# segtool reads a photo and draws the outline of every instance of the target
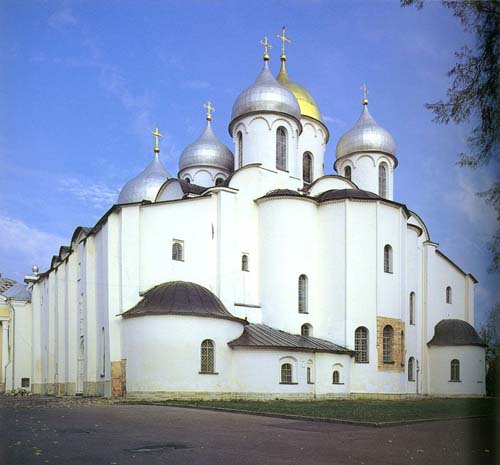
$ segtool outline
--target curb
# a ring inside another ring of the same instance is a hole
[[[215,411],[229,413],[234,413],[285,419],[329,423],[345,424],[354,426],[381,427],[402,426],[430,422],[457,420],[483,418],[495,416],[486,414],[485,415],[465,416],[449,418],[433,418],[423,419],[403,420],[383,422],[371,422],[309,416],[264,412],[218,407],[203,406],[192,404],[176,404],[178,403],[133,400],[121,401],[121,404],[162,406]]]

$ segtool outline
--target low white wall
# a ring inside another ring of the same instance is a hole
[[[433,346],[429,348],[430,382],[430,395],[485,395],[485,351],[483,347],[475,346]],[[460,382],[456,382],[450,381],[451,375],[450,363],[454,359],[458,359],[460,363]]]

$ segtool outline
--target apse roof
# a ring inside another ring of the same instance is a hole
[[[4,290],[5,291],[14,285],[17,282],[14,280],[9,278],[5,278],[0,275],[0,294],[4,294]]]
[[[434,337],[427,343],[430,346],[446,346],[471,345],[486,346],[473,326],[465,321],[457,319],[442,319],[435,327]]]
[[[294,335],[262,324],[249,324],[245,326],[242,336],[228,343],[229,347],[246,347],[268,349],[282,349],[309,352],[323,352],[353,355],[353,351],[329,341],[309,336]]]
[[[15,300],[31,300],[31,292],[26,284],[20,283],[15,283],[14,285],[2,293],[4,297]]]
[[[122,314],[124,318],[145,316],[148,315],[184,315],[225,319],[237,321],[247,325],[247,322],[232,315],[225,307],[218,297],[206,288],[198,284],[192,282],[176,281],[171,281],[156,286],[146,292],[140,302],[130,309]]]

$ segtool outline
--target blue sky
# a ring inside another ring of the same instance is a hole
[[[486,189],[493,179],[492,168],[475,171],[456,167],[457,153],[464,150],[468,127],[436,125],[424,104],[444,97],[449,81],[445,74],[454,63],[454,50],[471,40],[462,30],[457,20],[437,2],[430,2],[422,11],[400,7],[398,1],[269,0],[265,1],[66,1],[2,0],[0,10],[0,273],[21,280],[35,262],[45,270],[61,245],[68,244],[76,225],[92,226],[114,202],[121,186],[150,162],[154,142],[149,132],[158,125],[163,134],[161,158],[170,173],[176,175],[179,153],[200,134],[204,126],[204,102],[210,98],[216,108],[212,125],[220,138],[231,147],[227,130],[232,104],[240,92],[254,81],[262,66],[260,40],[265,35],[272,39],[271,68],[276,74],[279,66],[279,41],[274,37],[284,23],[292,40],[287,52],[289,77],[307,87],[318,102],[331,136],[326,153],[325,170],[331,173],[337,139],[357,121],[361,108],[361,84],[367,82],[371,114],[393,135],[398,146],[399,165],[395,174],[395,198],[416,212],[425,220],[432,238],[448,256],[480,280],[476,293],[477,323],[482,323],[489,308],[500,296],[496,277],[486,273],[489,257],[485,244],[495,227],[494,214],[474,193]]]

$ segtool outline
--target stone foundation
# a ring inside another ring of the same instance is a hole
[[[401,372],[405,370],[405,325],[404,321],[398,319],[383,317],[377,317],[377,343],[378,365],[378,371],[384,371]],[[392,359],[391,363],[383,362],[383,330],[386,325],[390,325],[393,329]]]

